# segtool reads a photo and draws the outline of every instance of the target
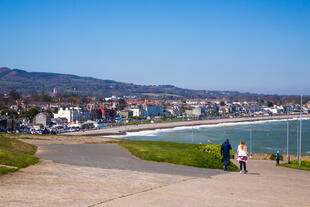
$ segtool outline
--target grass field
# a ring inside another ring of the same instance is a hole
[[[294,160],[289,163],[283,163],[279,165],[279,166],[291,168],[305,170],[310,171],[310,161],[302,160],[301,163],[301,167],[299,167],[299,162],[298,160]]]
[[[182,165],[186,165],[190,166],[203,168],[222,169],[224,165],[222,160],[220,156],[218,156],[219,152],[213,153],[208,153],[203,151],[204,147],[205,146],[197,144],[181,143],[164,142],[150,141],[139,141],[127,140],[123,140],[118,143],[128,150],[132,154],[137,157],[144,160],[170,163]],[[228,170],[235,171],[239,168],[231,162],[229,163]]]
[[[183,97],[181,96],[176,94],[162,93],[143,93],[143,95],[152,96],[156,97],[163,96],[168,96],[179,97]]]
[[[37,147],[33,145],[28,144],[13,138],[7,138],[4,134],[0,134],[0,175],[7,174],[5,173],[17,171],[18,169],[27,167],[28,166],[37,163],[39,159],[33,156],[37,149]]]

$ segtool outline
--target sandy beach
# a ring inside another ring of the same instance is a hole
[[[280,116],[257,117],[232,118],[219,119],[199,120],[184,121],[172,122],[154,123],[134,125],[120,126],[103,128],[101,129],[81,131],[64,133],[64,134],[69,135],[74,135],[95,136],[99,136],[120,135],[124,135],[128,132],[134,132],[148,130],[162,129],[180,127],[187,126],[208,125],[224,123],[243,122],[263,121],[272,120],[291,119],[300,117],[297,115],[282,115]],[[303,115],[302,118],[310,118],[310,115]]]

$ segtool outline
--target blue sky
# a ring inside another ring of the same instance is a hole
[[[310,1],[290,0],[226,0],[203,1],[193,0],[140,0],[97,0],[72,1],[64,0],[0,0],[0,66],[36,71],[66,73],[140,84],[171,84],[185,88],[215,90],[233,90],[273,94],[310,94]]]

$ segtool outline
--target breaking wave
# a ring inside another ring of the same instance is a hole
[[[187,126],[175,127],[164,129],[144,130],[136,132],[129,132],[128,131],[126,135],[114,135],[106,136],[104,137],[118,138],[135,137],[139,137],[148,136],[148,137],[152,136],[156,136],[160,133],[165,132],[180,131],[185,130],[196,129],[211,128],[228,127],[233,126],[248,125],[261,124],[273,122],[284,122],[289,121],[298,120],[297,118],[293,118],[291,119],[285,119],[277,120],[279,119],[271,120],[270,120],[250,121],[240,122],[220,123],[216,124],[209,124],[203,125]],[[310,120],[310,118],[302,118],[302,120]]]

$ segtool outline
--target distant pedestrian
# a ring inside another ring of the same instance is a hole
[[[221,149],[221,155],[223,156],[224,160],[224,171],[227,171],[227,166],[229,165],[230,159],[230,151],[232,148],[229,142],[229,139],[225,139],[227,140],[222,144]]]
[[[280,157],[279,149],[276,154],[276,165],[279,165]]]
[[[238,154],[238,158],[237,160],[239,161],[240,167],[240,173],[242,173],[242,167],[243,165],[244,173],[245,174],[249,172],[246,169],[247,158],[249,154],[247,150],[247,148],[244,141],[241,141],[239,145],[237,150]]]

